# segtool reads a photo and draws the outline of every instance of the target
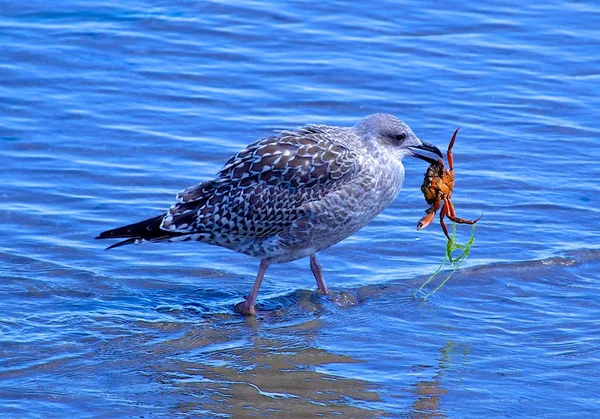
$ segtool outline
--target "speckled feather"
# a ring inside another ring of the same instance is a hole
[[[188,239],[195,239],[215,244],[255,256],[261,256],[265,253],[272,253],[275,240],[268,240],[283,234],[294,223],[306,218],[309,210],[307,204],[317,201],[348,182],[359,169],[356,154],[351,150],[331,141],[332,127],[311,125],[295,131],[283,131],[278,135],[255,142],[231,158],[218,174],[217,178],[186,189],[177,195],[178,202],[172,206],[162,222],[161,228],[171,232],[192,234]],[[337,128],[335,133],[337,140],[342,140],[341,136],[349,134],[346,130]],[[285,246],[284,239],[278,244]]]
[[[404,171],[394,140],[386,137],[386,132],[403,129],[414,136],[408,127],[398,119],[389,115],[376,114],[366,118],[354,127],[346,128],[318,125],[308,125],[297,130],[283,131],[274,136],[253,143],[231,158],[218,173],[216,178],[185,189],[177,195],[177,201],[169,210],[166,215],[102,233],[99,238],[131,237],[113,246],[146,241],[179,241],[196,240],[230,249],[273,262],[285,262],[313,254],[344,239],[365,225],[388,205],[396,197],[402,186]]]

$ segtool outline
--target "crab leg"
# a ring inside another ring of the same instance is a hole
[[[460,129],[460,127],[458,127],[455,131],[450,142],[447,152],[447,158],[450,172],[451,171],[453,170],[453,155],[451,150],[452,150],[457,134]]]
[[[473,220],[464,219],[456,217],[451,217],[453,216],[448,215],[448,218],[454,222],[462,224],[471,224],[471,225],[476,223],[481,219],[483,214],[481,214],[477,219]]]
[[[445,204],[448,208],[448,212],[447,214],[448,218],[454,222],[462,224],[474,224],[478,222],[481,218],[483,214],[478,217],[477,219],[473,220],[469,220],[460,218],[456,216],[454,206],[450,199],[446,199]]]
[[[446,201],[446,205],[448,206],[448,217],[452,219],[453,218],[457,218],[456,215],[454,206],[451,200],[451,198],[448,198],[444,201]]]
[[[445,204],[440,213],[440,223],[443,230],[445,234],[449,241],[451,241],[451,237],[450,236],[446,225],[444,221],[444,218],[447,214],[450,218],[448,211],[449,213],[449,206]]]

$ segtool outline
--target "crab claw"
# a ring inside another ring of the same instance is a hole
[[[426,215],[421,218],[417,224],[417,230],[419,230],[428,226],[433,220],[435,216],[435,211],[430,209],[426,211]]]

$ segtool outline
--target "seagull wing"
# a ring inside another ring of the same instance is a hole
[[[197,233],[254,237],[266,237],[279,233],[305,214],[307,204],[318,200],[350,181],[359,168],[356,154],[344,145],[344,136],[354,135],[346,129],[315,125],[310,125],[295,131],[284,131],[275,136],[255,142],[231,158],[218,174],[217,178],[186,189],[178,194],[178,202],[172,206],[162,222],[161,229],[171,232],[192,234]]]

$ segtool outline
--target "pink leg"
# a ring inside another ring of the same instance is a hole
[[[262,281],[265,273],[271,262],[267,259],[263,259],[260,264],[258,273],[255,280],[253,287],[250,294],[245,297],[245,302],[237,304],[235,308],[238,311],[242,314],[249,316],[255,316],[256,314],[255,306],[257,297],[260,287]]]
[[[317,259],[316,254],[312,254],[310,257],[310,266],[313,273],[315,277],[318,287],[318,292],[322,294],[327,295],[328,294],[328,290],[323,278],[322,268]]]

